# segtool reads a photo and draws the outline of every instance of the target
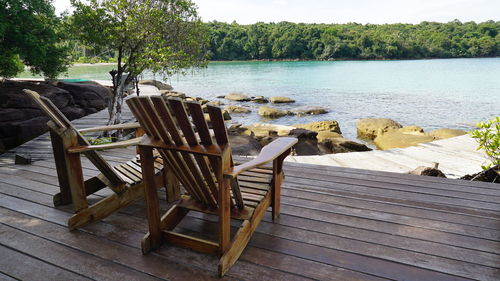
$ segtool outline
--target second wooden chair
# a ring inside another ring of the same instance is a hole
[[[146,196],[149,232],[142,241],[142,251],[146,253],[157,248],[164,242],[174,243],[202,252],[221,255],[217,271],[221,277],[235,263],[247,244],[267,210],[271,205],[273,221],[279,214],[280,206],[280,189],[284,176],[282,168],[283,161],[297,141],[295,138],[279,138],[263,148],[260,154],[250,161],[235,167],[222,114],[220,108],[208,105],[208,116],[205,115],[199,103],[193,102],[185,102],[179,99],[165,99],[157,95],[156,97],[135,97],[126,101],[146,133],[139,146],[144,181],[146,185]],[[154,180],[154,162],[153,149],[158,150],[164,161],[182,184],[187,193],[161,217]],[[172,231],[189,211],[194,211],[218,215],[218,241],[214,242]],[[243,222],[232,239],[230,219],[237,219]],[[213,129],[214,139],[206,121],[207,116]],[[271,162],[273,167],[267,168],[261,166]]]

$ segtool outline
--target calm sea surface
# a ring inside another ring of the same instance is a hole
[[[296,104],[276,106],[287,109],[304,105],[316,105],[326,107],[330,110],[329,114],[301,117],[292,116],[271,120],[263,119],[257,116],[258,105],[248,102],[241,105],[252,107],[252,115],[232,115],[235,120],[244,124],[259,122],[277,123],[286,125],[331,119],[339,121],[342,131],[346,137],[354,138],[356,133],[356,121],[361,118],[391,118],[405,125],[417,125],[423,127],[426,131],[438,128],[472,129],[475,122],[488,119],[500,115],[500,58],[484,58],[482,59],[449,59],[398,61],[318,61],[296,62],[222,62],[210,63],[208,68],[191,72],[187,75],[170,77],[167,81],[177,90],[193,96],[199,96],[209,99],[232,92],[242,92],[250,95],[277,96],[287,96],[296,99]],[[109,79],[107,72],[113,66],[74,66],[69,73],[69,78]],[[152,74],[146,74],[143,78],[152,78]]]

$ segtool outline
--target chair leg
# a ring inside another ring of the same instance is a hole
[[[149,229],[149,236],[147,248],[152,249],[159,247],[161,244],[162,236],[161,238],[160,218],[159,201],[154,178],[154,161],[152,148],[148,147],[139,146],[140,155],[143,178],[145,199],[146,199],[146,207]]]
[[[144,184],[142,183],[130,187],[121,195],[114,194],[109,196],[71,216],[68,222],[68,226],[70,230],[73,230],[87,224],[92,222],[97,221],[110,215],[119,209],[124,207],[128,205],[137,199],[143,197],[143,192]]]
[[[218,272],[220,277],[222,277],[238,259],[248,243],[252,235],[256,229],[258,225],[264,216],[267,210],[271,203],[272,196],[268,193],[266,197],[262,200],[256,208],[250,220],[244,220],[240,228],[234,237],[231,246],[222,256],[219,262],[218,267]]]
[[[248,243],[253,233],[251,226],[251,224],[248,220],[244,220],[240,228],[236,234],[233,240],[231,247],[227,252],[223,254],[219,261],[218,268],[218,273],[220,277],[223,277],[224,275],[230,268],[238,259]]]
[[[283,172],[279,172],[275,177],[273,182],[272,191],[272,203],[271,201],[272,209],[272,220],[274,221],[279,217],[280,211],[280,204],[281,190],[281,186],[283,179]]]

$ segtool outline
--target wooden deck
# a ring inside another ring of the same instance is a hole
[[[345,168],[288,163],[285,166],[286,177],[282,193],[282,215],[274,225],[268,213],[239,260],[223,279],[252,280],[427,280],[500,280],[500,185]],[[216,257],[173,246],[164,246],[157,252],[143,256],[140,249],[140,240],[147,230],[144,202],[138,202],[102,221],[72,232],[67,230],[66,222],[71,213],[71,207],[53,208],[51,196],[59,190],[53,159],[48,159],[28,165],[3,165],[0,170],[0,280],[216,280]],[[200,233],[215,233],[214,217],[192,213],[181,223],[180,230],[190,229]],[[106,159],[115,162],[130,158],[134,153],[134,148],[115,150],[103,153]],[[86,176],[97,173],[88,162],[84,162]],[[109,191],[103,190],[94,199],[106,195]],[[168,206],[164,200],[161,204],[164,211]]]

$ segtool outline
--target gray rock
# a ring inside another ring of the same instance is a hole
[[[154,80],[141,80],[140,79],[139,84],[144,85],[149,85],[154,86],[160,90],[173,90],[173,88],[171,85],[164,83],[160,81]]]
[[[316,115],[328,113],[328,111],[326,108],[319,106],[301,106],[303,107],[298,107],[294,109],[292,109],[292,112],[296,115],[300,116],[309,115]]]
[[[296,101],[293,99],[288,97],[278,96],[273,96],[275,97],[270,97],[270,99],[269,99],[271,103],[293,103]]]
[[[409,174],[420,175],[424,176],[441,177],[446,178],[445,174],[440,170],[436,168],[427,167],[423,166],[420,166],[415,169],[409,172]]]
[[[232,151],[233,154],[238,155],[245,155],[243,156],[252,155],[258,155],[259,153],[262,148],[262,146],[257,140],[250,136],[238,135],[229,135],[228,138],[231,145]]]
[[[230,113],[249,113],[252,111],[249,109],[244,107],[233,105],[229,105],[224,108],[224,110],[228,111]]]
[[[258,111],[258,115],[269,118],[276,118],[284,116],[289,115],[292,113],[290,112],[285,110],[281,110],[276,108],[265,106],[261,106]]]
[[[255,96],[257,97],[252,97],[251,101],[257,103],[268,103],[269,101],[268,99],[263,96]]]
[[[229,100],[242,102],[245,101],[250,101],[251,99],[250,97],[242,93],[230,93],[226,95],[225,94],[224,98]]]

